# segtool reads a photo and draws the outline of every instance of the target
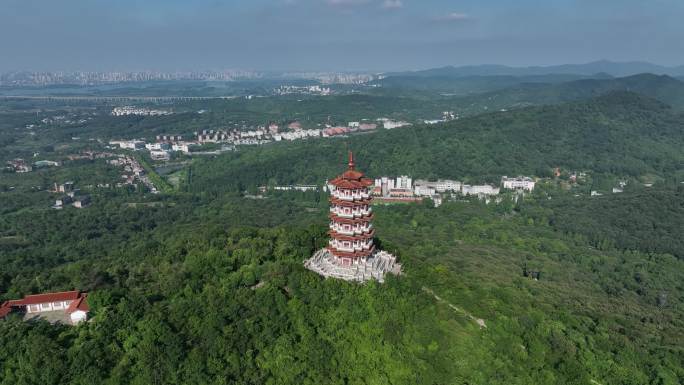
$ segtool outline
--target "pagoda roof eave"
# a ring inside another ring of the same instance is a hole
[[[349,179],[338,177],[328,182],[332,185],[338,188],[347,189],[362,189],[370,187],[374,182],[367,178],[362,178],[357,180],[355,179]]]
[[[373,218],[373,213],[359,217],[352,218],[348,218],[339,216],[334,213],[330,213],[329,218],[334,221],[341,223],[349,224],[364,223],[371,221]]]
[[[345,200],[337,198],[331,195],[330,199],[330,203],[342,206],[355,207],[353,206],[364,205],[369,205],[373,202],[371,198],[363,198],[356,200]]]

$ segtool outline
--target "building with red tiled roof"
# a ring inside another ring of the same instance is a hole
[[[85,320],[89,311],[89,307],[87,301],[87,294],[84,294],[77,299],[71,302],[71,303],[67,309],[66,312],[70,317],[72,324],[77,324]]]
[[[21,312],[30,315],[38,315],[49,312],[63,311],[70,316],[72,324],[76,324],[86,319],[89,308],[87,302],[87,294],[76,291],[61,292],[38,294],[25,296],[24,299],[7,301],[0,306],[0,318],[4,318],[9,314],[13,312]]]
[[[14,301],[14,303],[28,306],[32,305],[49,304],[57,303],[67,301],[72,301],[78,299],[80,295],[80,291],[67,291],[65,292],[61,292],[49,293],[30,295],[25,296],[23,299]],[[38,311],[37,309],[34,311]]]
[[[6,317],[12,310],[12,308],[8,300],[0,305],[0,319]]]

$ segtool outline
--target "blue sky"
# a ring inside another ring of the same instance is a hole
[[[520,66],[586,62],[601,59],[620,61],[641,60],[667,65],[684,64],[684,1],[680,0],[405,0],[248,0],[244,1],[194,0],[0,0],[0,70],[197,70],[226,68],[265,70],[366,70],[377,71],[426,68],[441,66],[490,63]]]

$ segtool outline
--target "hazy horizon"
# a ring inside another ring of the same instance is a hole
[[[143,3],[126,0],[111,3],[98,0],[86,2],[34,0],[7,0],[0,7],[0,71],[193,71],[231,69],[263,71],[344,71],[374,72],[423,69],[454,65],[498,64],[519,67],[582,63],[604,59],[616,62],[644,61],[665,66],[684,65],[684,25],[680,22],[684,14],[684,3],[668,0],[654,2],[605,0],[601,2],[561,0],[550,2],[536,0],[506,1],[485,4],[471,0],[454,3],[444,0],[263,0],[224,3],[215,0],[177,1],[150,0]]]
[[[684,64],[679,64],[669,65],[645,61],[617,61],[606,59],[598,59],[586,62],[569,62],[545,64],[515,65],[511,65],[503,63],[477,63],[460,65],[448,63],[438,64],[428,67],[395,69],[391,70],[375,69],[359,69],[343,70],[327,69],[323,68],[319,69],[276,69],[238,68],[228,67],[167,69],[147,68],[101,69],[95,70],[87,68],[67,68],[43,69],[39,70],[33,69],[13,69],[0,71],[0,73],[27,72],[63,73],[80,72],[120,72],[125,73],[144,72],[175,73],[195,72],[199,73],[204,72],[238,71],[261,73],[271,73],[275,74],[282,73],[358,73],[377,74],[393,72],[416,72],[435,69],[452,67],[456,68],[465,67],[475,67],[498,66],[507,67],[512,69],[545,68],[551,68],[561,66],[579,66],[604,62],[618,65],[627,64],[636,64],[651,65],[669,69],[678,69],[684,66]]]

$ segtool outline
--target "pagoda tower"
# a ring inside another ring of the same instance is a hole
[[[346,266],[359,263],[359,261],[364,261],[374,253],[375,249],[373,242],[374,230],[371,222],[373,215],[371,204],[372,199],[369,189],[374,183],[371,179],[364,177],[363,173],[356,170],[352,153],[350,151],[348,169],[341,175],[329,182],[330,192],[330,229],[329,233],[330,237],[328,249],[340,265]]]
[[[326,277],[330,277],[361,282],[373,279],[383,282],[386,273],[400,274],[401,265],[396,262],[396,258],[387,252],[376,249],[373,240],[375,233],[372,223],[373,211],[371,206],[372,198],[370,191],[373,181],[365,177],[363,173],[355,169],[354,157],[350,151],[347,171],[327,183],[330,192],[329,227],[330,240],[327,247],[318,251],[309,259],[305,261],[305,267]]]

